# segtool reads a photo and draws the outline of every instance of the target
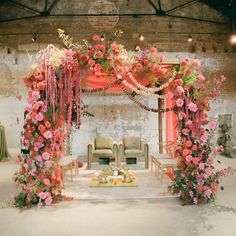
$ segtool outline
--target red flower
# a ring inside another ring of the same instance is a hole
[[[208,98],[206,97],[202,99],[202,102],[205,104],[209,103],[208,102]]]
[[[183,155],[186,156],[189,154],[190,154],[190,150],[188,149],[184,149],[183,151]]]
[[[88,62],[89,67],[90,66],[93,66],[95,63],[96,62],[92,59],[91,58]]]
[[[204,188],[204,186],[203,185],[199,185],[196,190],[198,193],[202,192]]]
[[[89,50],[88,55],[90,56],[88,57],[93,57],[95,52],[94,50]]]
[[[176,86],[182,86],[183,82],[182,79],[178,79],[174,80],[175,87]]]
[[[149,63],[149,60],[145,58],[143,61],[143,64],[146,65]]]
[[[93,41],[97,41],[100,40],[100,36],[96,35],[95,35],[92,37]]]
[[[105,51],[103,50],[105,50],[105,46],[103,44],[99,44],[95,46],[97,50]]]
[[[79,59],[80,58],[80,54],[77,52],[75,52],[72,57],[74,58],[72,59]]]
[[[45,124],[46,128],[50,129],[49,128],[51,127],[51,123],[48,121],[46,121]]]
[[[198,149],[197,146],[198,145],[193,145],[191,149],[192,151],[196,151]]]
[[[103,53],[100,51],[96,53],[96,57],[98,58],[102,58],[103,57]]]
[[[44,133],[45,129],[45,126],[41,124],[38,126],[38,130],[42,133]]]
[[[188,147],[191,147],[192,146],[192,142],[189,140],[187,140],[185,144],[187,148]]]
[[[44,184],[47,186],[51,185],[50,184],[50,180],[46,178],[46,179],[43,180]]]

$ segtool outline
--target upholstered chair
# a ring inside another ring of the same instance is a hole
[[[117,165],[118,151],[118,147],[116,143],[114,142],[113,141],[111,137],[104,137],[100,136],[102,137],[96,137],[93,142],[89,143],[87,149],[87,164],[88,162],[87,168],[90,169],[91,167],[91,163],[99,160],[100,157],[107,157],[111,159],[115,159],[115,165]]]
[[[121,165],[121,161],[124,159],[129,158],[136,158],[138,159],[143,158],[145,162],[145,168],[149,169],[149,145],[142,140],[138,137],[124,137],[122,140],[122,142],[119,146],[118,165],[119,166]]]

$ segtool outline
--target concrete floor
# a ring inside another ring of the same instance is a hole
[[[236,235],[236,175],[227,177],[223,181],[225,191],[219,191],[216,200],[214,204],[196,206],[182,206],[180,201],[176,198],[153,198],[111,199],[101,199],[97,200],[81,199],[63,203],[40,209],[30,209],[22,212],[17,209],[9,208],[0,209],[0,236],[36,236],[40,235],[51,236],[69,236],[73,235],[92,236],[105,236],[109,235],[118,236],[160,236],[170,235],[183,236],[193,236],[197,235],[216,236],[232,236]],[[12,162],[0,163],[0,202],[16,190],[12,181],[12,175],[17,166]],[[227,159],[224,157],[219,157],[225,166],[229,165],[236,166],[236,159]]]

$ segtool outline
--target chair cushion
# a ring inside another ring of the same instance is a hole
[[[112,150],[108,149],[97,149],[93,151],[93,154],[98,155],[103,155],[107,156],[108,155],[109,156],[113,154]]]
[[[124,152],[125,155],[132,156],[133,157],[138,156],[142,156],[143,154],[143,152],[141,150],[137,149],[126,149]]]
[[[99,137],[95,138],[95,150],[98,149],[111,149],[111,151],[113,146],[113,142],[112,138],[108,137]]]
[[[137,137],[124,137],[123,139],[124,149],[141,149],[141,139]]]

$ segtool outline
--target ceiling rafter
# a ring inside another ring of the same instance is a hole
[[[181,4],[173,8],[166,11],[166,13],[169,13],[183,8],[188,5],[191,5],[189,4],[199,1],[197,0],[192,0],[183,4]]]
[[[7,2],[19,8],[26,10],[28,10],[35,13],[40,14],[40,11],[37,10],[33,8],[27,6],[21,3],[13,1],[14,0],[6,0]]]
[[[152,0],[147,0],[151,6],[155,9],[156,15],[165,15],[165,12],[161,10],[161,6],[159,3],[159,8],[154,4]]]

